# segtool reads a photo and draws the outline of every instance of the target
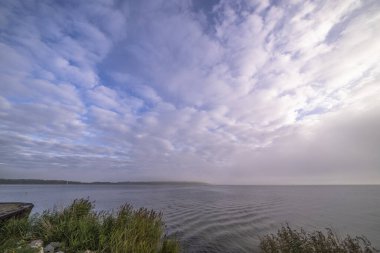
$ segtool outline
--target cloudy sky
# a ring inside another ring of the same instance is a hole
[[[5,0],[0,2],[0,178],[29,178],[120,181],[129,180],[185,180],[235,184],[357,184],[380,183],[380,0],[336,0],[332,1],[276,0],[225,1],[221,0],[81,1],[27,1]]]

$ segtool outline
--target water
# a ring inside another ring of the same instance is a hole
[[[146,207],[163,211],[168,233],[175,233],[180,241],[184,252],[258,252],[258,236],[271,232],[275,232],[280,225],[287,222],[294,227],[303,227],[309,230],[331,227],[338,234],[365,235],[376,247],[380,249],[380,186],[225,186],[191,185],[178,186],[171,185],[21,185],[0,185],[0,202],[17,201],[32,202],[36,205],[32,212],[39,212],[55,206],[62,207],[66,205],[76,198],[89,197],[94,200],[98,210],[107,210],[114,209],[126,202],[132,204],[136,207]]]

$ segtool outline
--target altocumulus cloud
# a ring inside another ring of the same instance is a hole
[[[0,2],[0,178],[59,178],[79,180],[196,180],[221,183],[287,184],[300,183],[380,183],[380,64],[380,2],[376,0],[308,1],[203,1],[199,0],[187,1],[25,1],[8,0]]]

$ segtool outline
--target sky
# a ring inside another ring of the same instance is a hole
[[[233,0],[166,0],[116,1],[108,0],[86,1],[31,1],[3,0],[0,4],[0,178],[33,178],[90,181],[143,181],[162,180],[199,181],[220,184],[380,184],[380,1],[376,0]]]

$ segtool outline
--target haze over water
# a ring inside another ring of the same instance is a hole
[[[274,232],[283,224],[287,222],[293,227],[303,227],[307,230],[323,229],[330,226],[338,235],[365,235],[376,247],[380,249],[380,186],[225,186],[203,185],[52,185],[0,185],[0,201],[22,201],[35,203],[33,213],[40,212],[48,208],[61,207],[80,197],[89,198],[94,201],[98,210],[111,210],[126,202],[130,203],[135,207],[143,207],[152,208],[163,212],[168,234],[176,234],[185,252],[251,252],[257,250],[258,244],[258,237],[270,232]]]

